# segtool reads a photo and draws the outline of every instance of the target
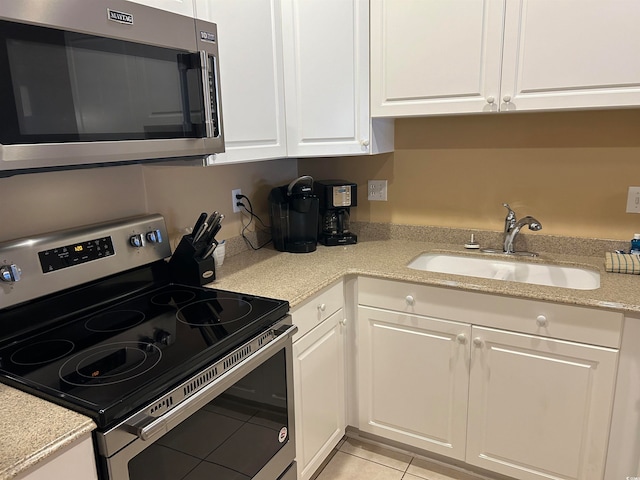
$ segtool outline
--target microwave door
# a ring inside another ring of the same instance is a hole
[[[205,45],[199,38],[195,41],[193,50],[155,45],[4,20],[0,20],[0,109],[4,112],[0,121],[0,176],[6,176],[10,170],[56,168],[80,165],[185,158],[201,158],[209,154],[224,151],[218,81],[217,44]],[[206,23],[206,28],[215,32],[215,25]],[[193,35],[193,21],[186,35]],[[167,13],[151,9],[156,16]]]

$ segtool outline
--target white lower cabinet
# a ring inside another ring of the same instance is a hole
[[[51,459],[46,460],[32,471],[23,475],[16,476],[14,480],[51,480],[55,479],[76,480],[98,480],[92,440],[90,434],[75,443],[66,450]]]
[[[471,464],[520,479],[560,478],[565,479],[603,479],[617,362],[617,350],[473,326],[472,337],[466,462]]]
[[[294,337],[293,350],[294,393],[296,444],[296,458],[298,465],[298,480],[307,480],[311,477],[344,435],[346,424],[345,378],[345,330],[346,326],[343,307],[343,286],[341,282],[293,311],[293,322],[300,327],[298,334]]]
[[[371,433],[522,480],[554,479],[601,480],[604,474],[623,315],[612,312],[366,278],[359,278],[358,313],[359,430]]]
[[[360,347],[358,364],[361,383],[359,398],[360,430],[461,460],[465,459],[466,418],[467,410],[470,325],[360,306],[358,310],[359,323],[358,338]]]

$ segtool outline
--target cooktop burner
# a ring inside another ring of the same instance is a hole
[[[59,378],[68,385],[93,387],[109,385],[126,381],[142,375],[156,366],[162,358],[162,350],[152,343],[144,342],[114,342],[87,349],[67,359],[59,369]]]
[[[103,427],[150,401],[163,389],[200,370],[235,347],[265,330],[288,312],[288,302],[218,290],[174,284],[166,285],[115,300],[92,311],[66,312],[57,319],[47,319],[44,330],[32,332],[25,338],[13,339],[0,347],[0,373],[7,382],[87,414]]]
[[[17,365],[32,366],[45,364],[63,358],[74,350],[75,344],[71,341],[64,339],[52,339],[37,342],[24,346],[14,351],[10,358],[11,361]]]
[[[95,332],[113,332],[125,330],[143,322],[145,318],[145,314],[142,312],[134,310],[117,310],[113,311],[100,313],[88,319],[85,323],[85,328],[90,331]]]
[[[213,301],[207,300],[200,300],[192,302],[179,309],[177,313],[177,319],[188,325],[195,326],[208,326],[227,325],[232,322],[237,322],[248,316],[252,311],[252,305],[245,300],[236,298],[220,297]]]

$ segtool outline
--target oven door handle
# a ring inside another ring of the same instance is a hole
[[[146,414],[134,417],[122,425],[125,430],[144,441],[152,440],[157,436],[170,430],[169,426],[187,417],[218,396],[282,347],[298,330],[297,326],[291,325],[274,340],[252,354],[208,385],[160,417],[152,417]]]

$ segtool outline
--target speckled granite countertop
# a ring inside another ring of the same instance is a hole
[[[393,239],[364,241],[352,246],[330,247],[319,246],[315,252],[304,254],[281,253],[269,248],[227,258],[217,273],[217,278],[211,287],[288,300],[293,308],[315,293],[346,275],[360,275],[511,296],[607,309],[631,313],[640,313],[640,275],[606,273],[604,269],[604,256],[572,255],[561,253],[542,253],[536,258],[512,257],[514,261],[548,263],[554,263],[591,268],[601,273],[601,287],[595,290],[578,290],[420,271],[411,269],[406,266],[412,259],[424,252],[445,252],[466,255],[483,255],[477,251],[469,251],[458,245]]]
[[[293,309],[315,293],[348,275],[362,275],[487,293],[615,310],[636,316],[640,315],[640,275],[611,274],[604,271],[604,251],[625,247],[625,243],[605,240],[575,239],[537,235],[520,236],[520,248],[541,252],[536,259],[515,257],[515,261],[550,263],[581,266],[600,271],[601,287],[595,290],[577,290],[419,271],[410,269],[406,265],[419,254],[426,252],[446,252],[467,255],[480,255],[479,251],[468,251],[462,247],[471,231],[442,228],[397,226],[382,224],[371,224],[361,228],[359,244],[343,247],[318,247],[317,251],[307,254],[282,253],[268,247],[258,251],[247,251],[227,257],[211,287],[288,300]],[[0,435],[0,480],[10,479],[94,429],[95,425],[90,419],[0,384],[0,423],[4,426]],[[500,245],[500,234],[496,232],[473,231],[483,247]]]
[[[0,480],[10,479],[34,466],[63,448],[73,443],[96,428],[94,422],[89,418],[2,384],[0,384],[0,423],[2,427],[0,433]]]

